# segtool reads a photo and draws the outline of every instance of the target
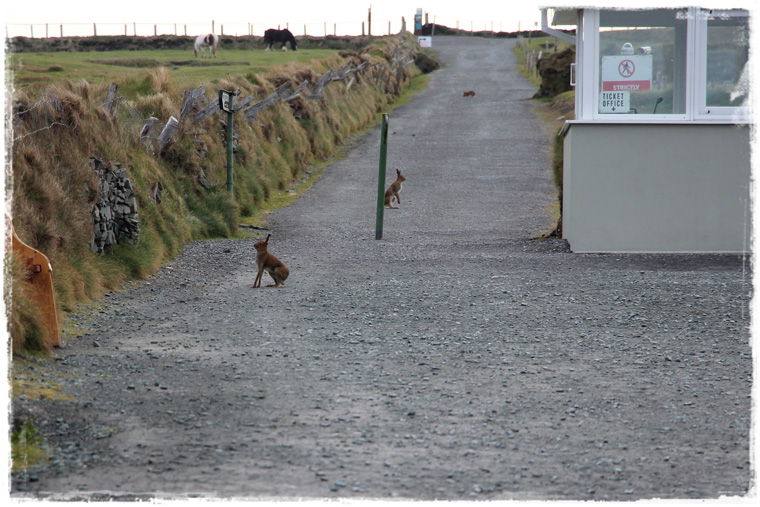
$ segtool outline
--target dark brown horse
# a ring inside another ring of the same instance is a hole
[[[265,31],[264,38],[265,50],[270,51],[275,43],[280,43],[282,50],[286,50],[286,45],[289,41],[291,48],[294,52],[297,48],[296,40],[292,33],[287,29],[278,30],[276,29],[269,29]]]

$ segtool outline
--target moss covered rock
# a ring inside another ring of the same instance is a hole
[[[561,52],[551,54],[538,60],[537,65],[537,69],[541,78],[541,84],[539,89],[533,97],[534,98],[553,97],[572,89],[570,83],[570,74],[571,64],[575,62],[575,48],[569,48]]]

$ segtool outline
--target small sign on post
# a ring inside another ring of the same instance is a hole
[[[227,126],[227,190],[231,195],[233,192],[233,136],[234,138],[233,123],[234,110],[233,106],[234,98],[238,93],[224,90],[219,90],[219,109],[228,113]]]
[[[229,113],[233,113],[233,99],[236,93],[224,90],[219,90],[219,108],[223,111]]]

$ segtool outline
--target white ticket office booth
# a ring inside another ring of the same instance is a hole
[[[751,116],[749,108],[749,12],[745,10],[712,10],[693,8],[634,10],[592,9],[543,10],[543,31],[576,44],[576,62],[570,79],[575,88],[575,119],[567,121],[560,134],[564,136],[563,235],[574,252],[749,252],[751,233]],[[575,37],[556,30],[570,26],[577,28]]]

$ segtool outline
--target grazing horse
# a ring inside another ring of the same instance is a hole
[[[201,53],[201,57],[204,57],[206,48],[209,50],[209,56],[213,55],[213,57],[216,57],[216,50],[218,46],[219,42],[219,37],[214,34],[202,34],[197,37],[195,41],[194,48],[195,56],[198,57],[199,49]]]
[[[264,43],[267,51],[272,50],[273,43],[281,43],[283,52],[286,50],[286,43],[290,42],[291,49],[295,51],[297,49],[296,40],[292,33],[287,29],[280,30],[274,29],[269,29],[265,31],[264,38]]]

